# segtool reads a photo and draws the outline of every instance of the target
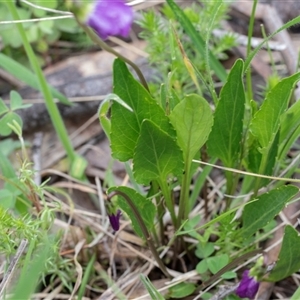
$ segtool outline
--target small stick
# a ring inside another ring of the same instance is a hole
[[[6,287],[9,283],[12,277],[18,262],[20,260],[21,256],[25,250],[26,247],[28,243],[28,240],[24,239],[23,239],[20,244],[15,255],[12,259],[6,272],[2,281],[0,285],[0,298],[2,295]]]

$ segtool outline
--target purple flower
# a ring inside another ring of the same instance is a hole
[[[242,278],[238,287],[235,292],[240,298],[248,298],[253,299],[255,296],[258,290],[259,286],[259,282],[257,282],[255,278],[250,275],[249,274],[249,270],[245,270],[243,273]]]
[[[114,231],[118,231],[120,226],[120,222],[119,222],[120,220],[121,212],[120,210],[116,210],[118,211],[114,214],[115,213],[109,214],[108,213],[109,220],[112,227]]]
[[[119,35],[125,37],[127,37],[130,31],[133,20],[133,11],[130,7],[125,4],[123,0],[95,0],[92,10],[88,16],[86,24],[93,28],[100,37],[105,40],[109,36],[114,36]]]

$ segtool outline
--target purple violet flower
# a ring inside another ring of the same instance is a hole
[[[87,17],[86,24],[93,28],[100,37],[104,40],[109,36],[114,36],[119,35],[125,37],[127,37],[130,31],[133,20],[133,12],[132,8],[125,4],[124,0],[95,0],[92,10]]]
[[[118,209],[115,215],[114,213],[112,214],[108,214],[109,220],[112,227],[114,231],[118,231],[120,226],[120,222],[118,221],[120,221],[121,211]]]
[[[259,288],[259,282],[257,282],[255,278],[250,275],[249,274],[250,271],[249,270],[245,270],[243,273],[242,278],[238,287],[235,292],[240,298],[245,298],[254,299],[255,296]]]

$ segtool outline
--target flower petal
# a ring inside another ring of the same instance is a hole
[[[110,223],[114,231],[118,231],[120,226],[120,222],[119,222],[120,220],[121,212],[119,209],[116,214],[114,214],[108,215]]]
[[[133,20],[133,12],[131,8],[125,4],[123,0],[97,0],[94,4],[93,8],[87,19],[86,23],[95,30],[98,35],[103,39],[107,39],[108,36],[112,36],[119,35],[125,37],[129,34]]]
[[[239,285],[235,292],[240,298],[248,298],[253,299],[255,296],[258,290],[259,286],[259,282],[256,281],[254,277],[249,276],[249,270],[245,270],[242,276],[242,280],[241,280]]]

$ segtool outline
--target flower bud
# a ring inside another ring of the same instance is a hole
[[[110,223],[114,231],[118,231],[120,226],[120,221],[121,211],[119,210],[118,209],[116,213],[109,213],[108,211],[108,215]]]

